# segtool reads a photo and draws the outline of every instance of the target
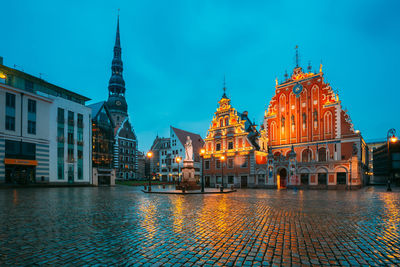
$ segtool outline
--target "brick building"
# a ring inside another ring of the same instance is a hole
[[[276,82],[275,94],[272,98],[266,111],[263,125],[261,130],[262,134],[268,138],[269,152],[267,165],[260,168],[260,173],[268,172],[264,186],[283,188],[294,186],[299,186],[329,188],[340,188],[361,187],[366,180],[366,173],[368,169],[368,149],[359,131],[355,131],[349,115],[342,107],[340,99],[329,84],[325,83],[321,65],[318,73],[311,73],[311,66],[306,73],[297,64],[291,76],[285,75],[286,79],[281,83]]]
[[[241,113],[237,112],[231,105],[230,100],[225,93],[226,88],[224,86],[224,93],[222,97],[219,101],[219,106],[214,114],[212,121],[205,140],[205,153],[203,157],[205,185],[212,187],[223,184],[225,188],[233,185],[236,187],[254,187],[257,183],[255,174],[256,158],[259,164],[266,164],[266,138],[259,139],[259,134],[254,123],[251,122],[246,111]],[[226,158],[221,161],[222,155]],[[264,163],[261,159],[264,158]]]

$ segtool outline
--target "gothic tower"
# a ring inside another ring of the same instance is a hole
[[[118,15],[116,37],[114,49],[114,54],[112,62],[112,74],[110,79],[108,88],[109,94],[107,105],[109,110],[115,126],[118,128],[127,116],[127,104],[125,98],[125,83],[122,75],[123,69],[123,63],[121,57],[120,32],[119,34],[119,17]]]

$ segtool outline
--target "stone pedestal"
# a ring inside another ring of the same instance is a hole
[[[202,187],[196,183],[195,174],[194,162],[192,161],[186,161],[185,159],[184,164],[184,165],[182,169],[182,180],[179,186],[175,187],[179,190],[183,188],[184,187],[186,191],[194,190],[198,190]]]

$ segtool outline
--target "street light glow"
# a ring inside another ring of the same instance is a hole
[[[151,158],[153,154],[150,150],[147,154],[147,157],[150,158]]]
[[[223,161],[224,159],[225,161],[225,156],[223,154],[220,159]]]
[[[392,136],[394,137],[391,137],[390,141],[393,143],[397,142],[398,138],[396,136]]]
[[[205,149],[201,149],[200,152],[201,155],[205,154]]]
[[[176,160],[177,164],[178,163],[181,161],[181,157],[177,157]]]

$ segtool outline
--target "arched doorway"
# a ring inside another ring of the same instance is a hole
[[[278,175],[278,179],[277,179],[278,184],[277,184],[279,189],[285,189],[287,185],[287,172],[285,168],[283,168],[279,170]]]

